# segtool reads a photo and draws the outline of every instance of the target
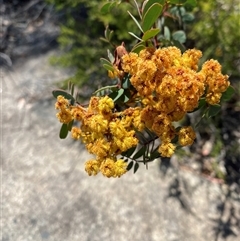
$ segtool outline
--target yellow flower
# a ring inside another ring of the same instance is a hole
[[[152,107],[152,106],[149,105],[145,107],[141,112],[141,119],[144,123],[147,128],[151,129],[154,121],[155,117],[159,114],[157,110]]]
[[[138,55],[136,53],[132,53],[131,51],[131,53],[123,55],[122,58],[122,66],[123,70],[127,73],[130,73],[132,76],[135,72],[136,73],[137,69]]]
[[[167,97],[163,97],[159,98],[159,100],[154,106],[157,110],[168,114],[169,113],[173,112],[176,108],[176,106],[177,102],[176,104],[177,98],[176,100],[175,96],[171,96]]]
[[[69,101],[62,96],[60,94],[57,98],[57,102],[55,104],[55,108],[61,111],[55,115],[57,116],[57,117],[61,123],[67,124],[73,120],[73,118],[71,112]]]
[[[86,162],[85,165],[85,170],[88,174],[89,176],[93,175],[97,175],[99,171],[99,168],[101,164],[102,163],[97,160],[90,160]]]
[[[71,134],[72,134],[72,138],[78,140],[80,139],[81,135],[81,129],[76,127],[72,127]]]
[[[142,108],[138,107],[132,108],[133,107],[128,107],[130,108],[125,109],[122,114],[124,116],[121,121],[122,122],[125,128],[135,128],[139,131],[143,130],[145,126],[143,121],[141,119],[141,114]]]
[[[99,112],[104,115],[107,115],[112,112],[113,107],[114,109],[114,104],[113,100],[110,97],[106,96],[102,98],[100,98],[98,108]]]
[[[221,70],[221,66],[218,61],[212,59],[207,61],[203,64],[202,69],[200,72],[205,76],[205,84],[207,87],[207,94],[206,101],[210,104],[215,104],[219,103],[221,97],[221,93],[227,90],[227,89],[230,84],[228,80],[228,76],[226,75],[222,75]]]
[[[108,156],[110,151],[111,143],[109,142],[104,138],[101,138],[94,141],[94,142],[86,146],[89,152],[90,153],[95,155],[99,158],[104,158]]]
[[[97,115],[94,115],[89,118],[85,121],[85,124],[88,125],[91,130],[91,132],[101,133],[105,133],[107,131],[108,127],[108,120],[104,118],[105,117],[99,114],[95,114]]]
[[[200,50],[194,49],[190,49],[186,51],[185,51],[182,56],[182,61],[184,66],[196,71],[197,71],[198,67],[198,64],[199,60],[202,56],[202,52]]]
[[[192,145],[194,141],[194,140],[196,137],[196,135],[192,127],[190,126],[186,127],[182,127],[179,132],[178,135],[179,135],[178,140],[179,144],[183,146]]]
[[[160,98],[165,97],[174,97],[177,93],[177,87],[178,81],[177,77],[175,73],[169,71],[169,74],[164,76],[164,78],[162,80],[160,85],[158,87],[157,85],[156,91],[160,96]]]
[[[140,108],[136,108],[133,115],[133,124],[135,128],[139,131],[142,131],[145,127],[145,125],[141,118],[141,112]]]
[[[165,142],[170,141],[175,137],[175,129],[171,122],[171,119],[165,114],[163,113],[154,118],[154,121],[152,126],[152,130],[161,140],[161,141]]]
[[[185,67],[177,67],[173,66],[167,70],[167,74],[163,78],[161,83],[156,90],[161,99],[161,96],[166,97],[171,97],[172,101],[172,106],[179,106],[177,107],[186,112],[192,111],[194,109],[198,106],[198,102],[200,98],[204,91],[204,87],[203,80],[201,80],[202,75],[198,75],[195,71]],[[172,111],[170,108],[170,111],[165,110],[168,112]]]
[[[219,103],[222,95],[221,93],[217,93],[211,92],[207,94],[206,95],[206,102],[210,104],[211,105],[215,105]]]
[[[71,116],[71,111],[68,109],[63,109],[58,113],[56,115],[60,122],[66,124],[70,123],[73,119],[72,114]]]
[[[116,161],[114,159],[110,158],[106,158],[104,161],[103,159],[100,166],[100,170],[104,176],[109,177],[107,178],[114,177],[119,177],[121,176],[127,172],[126,167],[127,167],[127,163],[123,161],[125,160],[120,159]]]
[[[156,49],[152,47],[148,47],[144,49],[139,52],[139,58],[143,60],[143,61],[151,59],[153,54],[154,54],[155,50]]]
[[[119,177],[126,173],[127,172],[126,167],[127,167],[127,163],[125,162],[123,161],[125,160],[120,159],[116,161],[115,164],[115,172],[114,177]]]
[[[88,112],[93,112],[93,113],[97,111],[99,103],[99,97],[94,96],[92,97],[91,98],[89,103]]]
[[[173,112],[169,113],[168,114],[168,115],[172,122],[180,121],[185,115],[187,113],[181,110],[177,107],[175,107],[175,110]]]
[[[175,147],[172,143],[168,142],[164,142],[159,146],[158,151],[161,155],[163,157],[171,157],[174,153],[176,146]]]
[[[108,72],[108,76],[112,79],[116,78],[121,76],[121,71],[115,66],[114,65],[114,70],[112,71],[109,70]]]
[[[125,137],[122,141],[120,146],[119,147],[121,151],[122,152],[126,151],[132,147],[137,145],[138,144],[138,140],[135,136],[134,138],[133,135],[135,132],[136,131],[130,131],[128,136]]]
[[[115,164],[114,160],[110,159],[111,158],[107,158],[101,163],[100,170],[104,176],[108,177],[108,178],[116,176],[115,175]]]
[[[87,110],[81,106],[72,106],[71,109],[71,113],[74,119],[78,121],[82,121],[85,114],[86,114]]]
[[[66,99],[61,95],[60,94],[57,98],[57,102],[55,104],[55,108],[60,110],[65,109],[68,107],[69,107],[69,101]]]
[[[175,47],[169,47],[165,48],[160,48],[156,50],[154,54],[156,57],[156,62],[157,68],[164,72],[172,66],[174,65],[178,66],[178,62],[179,62],[181,57],[181,53],[180,49],[179,49]]]
[[[119,119],[116,119],[114,120],[109,123],[110,133],[114,136],[118,137],[120,139],[124,137],[126,131],[124,127]]]

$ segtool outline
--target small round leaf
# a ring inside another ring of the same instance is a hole
[[[62,124],[62,126],[60,130],[59,136],[61,139],[65,139],[67,137],[68,133],[68,124]]]
[[[186,41],[186,35],[184,31],[180,30],[176,31],[172,34],[173,39],[180,42],[181,43],[185,43]]]

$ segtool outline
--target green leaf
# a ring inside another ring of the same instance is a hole
[[[109,42],[110,42],[113,36],[114,32],[115,31],[111,30],[108,37]]]
[[[183,4],[188,0],[170,0],[170,3],[173,4],[182,5]]]
[[[110,42],[113,34],[113,30],[110,30],[108,26],[107,26],[104,33],[105,37],[106,38],[108,42]]]
[[[201,107],[205,106],[206,102],[205,98],[201,98],[198,103],[198,109],[203,108]]]
[[[135,162],[134,169],[134,173],[136,173],[139,167],[139,163],[137,162]]]
[[[74,89],[75,85],[73,84],[72,83],[70,91],[71,95],[74,95]]]
[[[102,6],[100,10],[101,14],[107,14],[109,12],[110,8],[110,6],[113,4],[110,2],[105,3],[103,6]]]
[[[109,40],[105,38],[101,37],[99,39],[104,42],[109,43]]]
[[[131,170],[131,169],[133,166],[133,161],[131,161],[128,165],[126,169],[127,171]]]
[[[106,70],[113,71],[114,71],[114,67],[106,64],[103,64],[103,66]]]
[[[115,91],[109,94],[109,97],[113,99],[114,103],[115,102],[124,94],[124,89],[122,88],[117,91]]]
[[[221,106],[219,105],[211,105],[208,110],[207,113],[207,117],[210,118],[217,115],[220,111],[221,110]]]
[[[158,150],[153,151],[155,152],[150,153],[150,157],[149,158],[151,161],[160,157],[161,156],[159,152],[158,151]]]
[[[143,145],[135,154],[132,159],[136,160],[137,159],[142,156],[144,156],[146,149],[145,145],[144,147]]]
[[[147,11],[150,7],[151,6],[155,3],[160,3],[158,4],[164,5],[165,4],[165,0],[148,0],[144,6],[143,7],[143,15],[142,13],[143,17],[145,15]]]
[[[68,124],[62,124],[62,128],[61,126],[59,137],[62,139],[65,139],[67,137],[68,133]]]
[[[104,58],[100,58],[100,60],[103,66],[106,70],[114,71],[114,68],[111,62]]]
[[[134,152],[135,151],[137,146],[135,146],[122,153],[121,154],[122,156],[127,157],[131,157],[131,156]]]
[[[189,7],[188,6],[192,7],[192,8],[197,6],[197,1],[195,0],[187,0],[184,4],[185,7]]]
[[[123,103],[124,103],[128,102],[131,97],[131,93],[129,89],[125,89],[124,94],[123,96],[122,94],[123,99]]]
[[[192,22],[195,18],[193,14],[191,13],[187,13],[182,16],[182,21],[184,22],[188,22],[186,23]]]
[[[141,42],[137,44],[132,48],[131,52],[137,53],[138,54],[141,50],[145,49],[146,46],[145,45],[143,42]]]
[[[103,64],[104,64],[112,66],[112,63],[108,60],[104,58],[100,58],[100,60],[103,66]]]
[[[166,26],[164,26],[164,35],[165,39],[170,40],[171,38],[171,36],[169,28]]]
[[[128,11],[129,14],[132,18],[140,30],[142,33],[143,31],[143,30],[141,26],[133,15]]]
[[[142,41],[142,39],[133,33],[132,32],[128,32],[128,33],[137,39],[141,41]]]
[[[182,53],[186,51],[186,50],[185,46],[178,41],[176,40],[172,40],[172,41],[174,45],[175,46],[180,49]]]
[[[142,24],[142,28],[144,31],[145,32],[150,29],[161,14],[162,13],[162,9],[163,9],[162,5],[161,5],[157,3],[156,3],[149,7],[149,8],[143,17]]]
[[[112,53],[111,53],[109,49],[107,51],[108,57],[111,62],[112,63],[113,63],[115,58],[114,57]]]
[[[235,92],[235,89],[230,85],[226,91],[222,93],[221,102],[221,103],[224,102],[229,101],[232,97]]]
[[[142,18],[141,12],[137,2],[138,1],[134,0],[135,6],[136,4],[136,8],[138,11],[139,17]]]
[[[71,122],[67,124],[68,126],[68,131],[71,131],[74,121],[73,119]]]
[[[156,36],[160,31],[160,29],[153,29],[146,31],[143,36],[142,39],[143,40],[145,41],[151,38]]]
[[[180,30],[176,31],[172,34],[173,39],[180,42],[181,43],[185,43],[186,39],[186,35],[184,31]]]
[[[122,88],[125,89],[129,89],[130,85],[131,87],[130,76],[131,78],[130,74],[125,74],[125,75],[122,80]]]
[[[67,92],[63,90],[53,90],[52,93],[55,98],[56,98],[60,95],[61,95],[65,98],[69,100],[70,100],[72,105],[75,103],[75,99],[72,95]]]
[[[112,2],[108,2],[103,5],[100,10],[101,14],[106,14],[110,12],[108,11],[112,10],[110,9],[114,7],[115,4],[116,6],[116,1]]]

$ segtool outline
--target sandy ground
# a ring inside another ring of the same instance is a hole
[[[108,179],[100,175],[93,177],[88,177],[84,170],[84,161],[90,157],[81,145],[69,139],[61,141],[58,137],[60,125],[55,117],[54,100],[50,94],[57,80],[71,73],[48,65],[48,57],[56,52],[48,53],[21,60],[11,68],[1,67],[1,165],[2,169],[1,188],[2,197],[1,202],[2,209],[1,216],[1,241],[38,241],[42,240],[53,241],[160,241],[187,241],[224,240],[231,241],[240,240],[240,196],[233,193],[226,186],[215,183],[185,171],[175,171],[170,168],[165,176],[159,171],[159,162],[153,162],[147,171],[143,165],[136,174],[129,173],[119,179]]]

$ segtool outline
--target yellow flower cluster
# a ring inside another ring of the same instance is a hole
[[[56,101],[55,108],[61,112],[57,113],[57,117],[61,123],[67,124],[68,123],[72,121],[73,119],[71,113],[71,109],[69,101],[62,96],[58,96],[57,103]]]
[[[229,85],[228,77],[226,74],[225,76],[221,74],[221,65],[215,60],[211,59],[211,60],[205,62],[202,67],[202,71],[205,76],[205,83],[207,91],[206,97],[206,101],[210,104],[213,105],[219,103],[220,99],[222,95],[222,92],[226,91]]]
[[[68,101],[62,96],[58,96],[55,107],[60,111],[57,115],[60,122],[67,124],[74,119],[82,124],[78,127],[73,127],[71,131],[73,139],[81,139],[85,144],[88,151],[96,156],[96,160],[89,160],[85,165],[86,172],[90,175],[95,175],[99,172],[108,177],[119,177],[125,173],[127,164],[122,160],[117,160],[117,156],[123,152],[138,144],[138,139],[136,138],[134,129],[141,130],[144,128],[143,124],[140,118],[140,110],[138,107],[134,108],[130,108],[122,112],[114,112],[114,103],[112,99],[107,96],[103,97],[92,97],[89,104],[88,108],[84,108],[81,106],[70,106]]]
[[[202,55],[201,51],[195,49],[187,50],[183,55],[177,47],[169,47],[160,49],[150,48],[143,49],[139,54],[124,52],[114,66],[115,70],[108,73],[110,77],[117,77],[121,80],[125,74],[130,74],[130,82],[135,89],[130,99],[130,103],[124,110],[119,112],[115,109],[114,102],[110,97],[91,97],[88,108],[85,108],[79,105],[75,106],[71,105],[67,99],[60,95],[57,99],[55,106],[58,111],[57,116],[61,123],[67,124],[74,120],[80,122],[80,125],[72,127],[71,133],[73,138],[77,140],[81,140],[85,145],[89,153],[95,155],[95,159],[90,160],[85,163],[85,170],[90,175],[96,175],[100,172],[107,177],[119,177],[126,172],[127,163],[121,159],[117,159],[117,156],[137,145],[139,141],[136,136],[136,131],[142,131],[146,128],[155,133],[161,141],[158,150],[162,157],[168,157],[173,156],[176,146],[173,142],[177,136],[179,146],[183,146],[192,145],[196,136],[192,126],[187,126],[175,129],[174,123],[182,119],[187,113],[192,111],[198,107],[200,98],[205,97],[206,101],[209,105],[214,105],[219,103],[222,94],[229,86],[228,76],[221,73],[221,66],[217,61],[213,60],[206,61],[203,65],[201,70],[198,70],[199,59]]]
[[[202,55],[201,51],[194,49],[188,50],[182,54],[179,48],[173,47],[159,49],[151,48],[147,48],[143,50],[139,54],[133,53],[125,54],[122,58],[122,68],[125,73],[129,73],[131,77],[130,81],[137,91],[139,97],[142,101],[143,107],[140,113],[141,119],[145,126],[157,134],[161,141],[161,145],[159,147],[159,151],[162,156],[170,157],[174,153],[175,147],[171,142],[176,135],[178,134],[179,144],[183,146],[192,144],[195,138],[195,133],[191,127],[184,127],[178,133],[175,129],[172,123],[183,118],[186,113],[192,111],[196,108],[201,97],[206,93],[206,101],[212,105],[219,103],[222,93],[226,90],[229,85],[228,76],[221,75],[221,66],[216,60],[209,60],[202,65],[202,70],[198,71],[198,63]]]

